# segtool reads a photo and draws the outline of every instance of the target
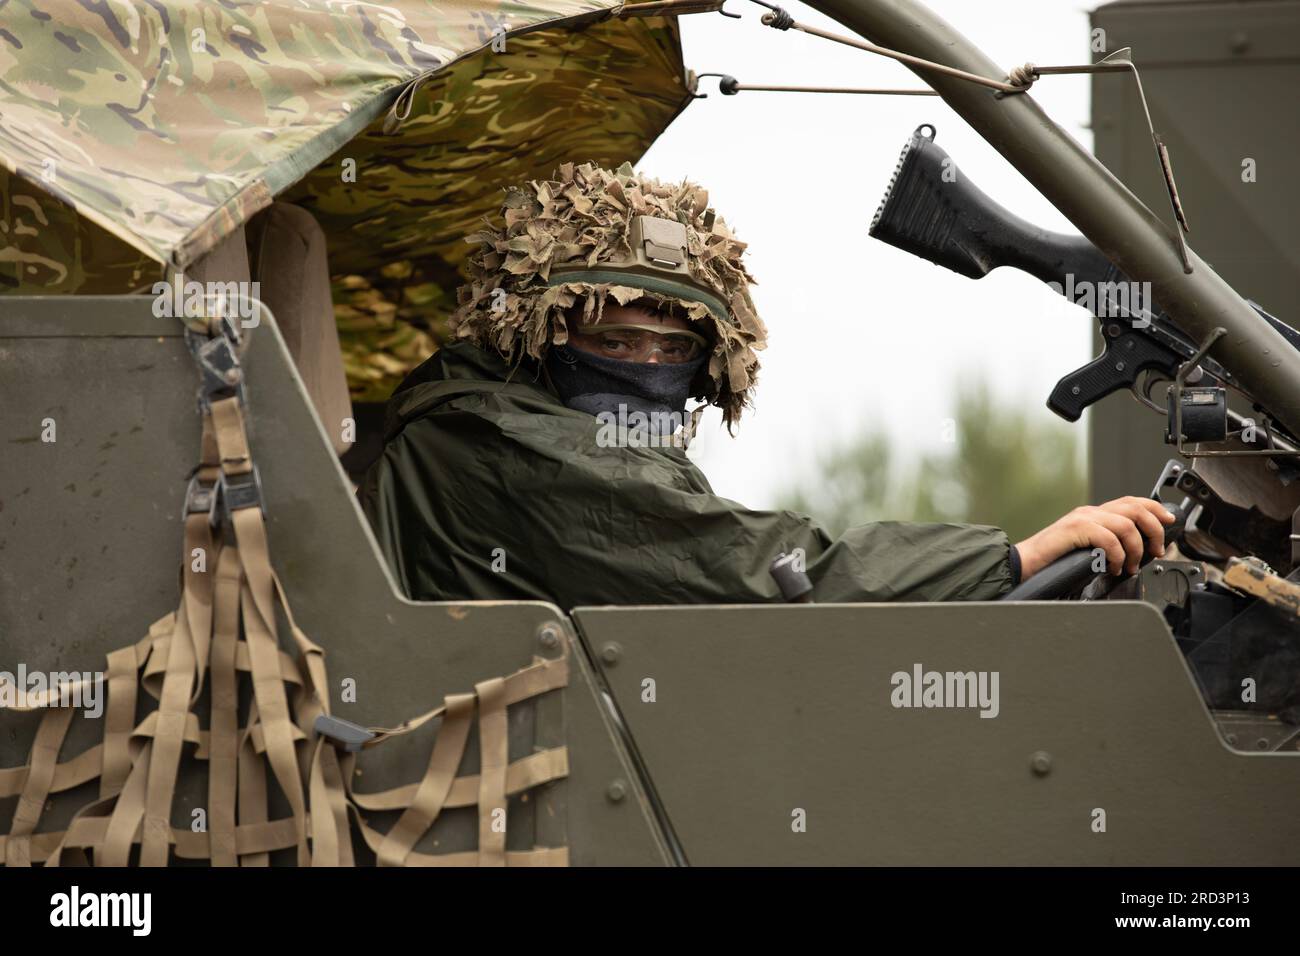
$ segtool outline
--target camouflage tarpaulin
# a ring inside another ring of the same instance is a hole
[[[13,0],[0,6],[0,289],[23,294],[128,292],[145,289],[161,276],[164,262],[184,268],[278,195],[313,210],[326,229],[349,375],[356,397],[382,398],[394,380],[432,349],[468,249],[459,240],[499,204],[501,186],[535,177],[570,158],[610,165],[637,158],[689,99],[675,19],[608,19],[622,5],[604,0],[535,0],[527,3],[327,2],[195,3],[190,0]],[[383,130],[398,97],[407,121],[393,134]]]

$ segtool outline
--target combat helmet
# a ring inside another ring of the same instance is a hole
[[[599,323],[608,297],[622,306],[638,300],[681,315],[708,333],[712,354],[692,383],[692,396],[722,409],[724,422],[731,427],[749,401],[759,364],[756,352],[766,345],[766,331],[747,289],[754,281],[741,258],[746,247],[708,204],[708,191],[693,183],[668,184],[637,174],[627,162],[613,172],[594,165],[565,163],[550,178],[508,189],[502,210],[504,229],[489,225],[466,239],[481,246],[469,259],[470,279],[458,292],[458,307],[449,324],[455,337],[495,350],[509,360],[540,359],[551,345],[564,345],[569,333],[567,316],[580,306],[583,325]]]

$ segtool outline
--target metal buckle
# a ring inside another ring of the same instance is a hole
[[[317,716],[313,728],[319,735],[330,740],[350,752],[359,752],[366,743],[377,735],[363,726],[330,715],[322,714]]]
[[[182,524],[190,514],[208,513],[210,524],[214,524],[219,484],[215,483],[211,485],[204,485],[200,480],[197,473],[190,478],[187,488],[182,510]]]
[[[258,468],[254,466],[251,472],[242,475],[230,476],[224,473],[214,488],[215,496],[213,503],[213,522],[214,526],[228,517],[235,511],[257,506],[265,515],[265,510],[262,505],[262,490]]]

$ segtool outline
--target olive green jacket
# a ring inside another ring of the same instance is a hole
[[[388,403],[385,451],[362,483],[360,502],[406,595],[419,600],[542,599],[560,606],[779,602],[782,597],[768,570],[777,553],[803,547],[817,602],[990,600],[1010,589],[1012,576],[1007,536],[999,529],[969,525],[881,522],[856,527],[834,540],[808,516],[786,511],[754,511],[714,494],[703,474],[676,448],[602,447],[597,439],[602,425],[594,416],[565,407],[530,365],[510,375],[502,360],[463,342],[446,347],[410,375]]]

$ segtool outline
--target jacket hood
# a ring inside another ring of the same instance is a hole
[[[385,442],[390,441],[409,423],[429,413],[441,405],[467,395],[507,394],[514,400],[529,405],[529,410],[544,414],[585,415],[564,406],[537,362],[527,358],[509,365],[504,358],[466,342],[457,342],[444,346],[410,373],[399,385],[387,403],[385,417]]]

